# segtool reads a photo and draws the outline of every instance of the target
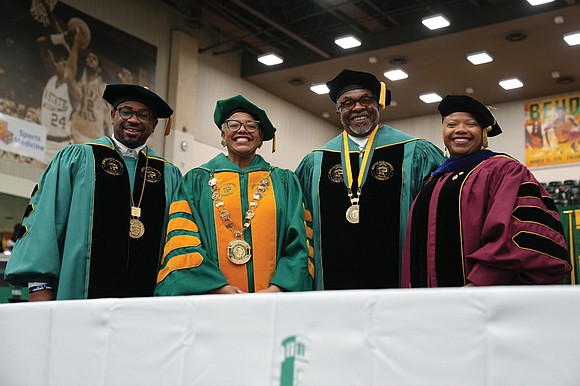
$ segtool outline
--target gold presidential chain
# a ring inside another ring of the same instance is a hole
[[[244,233],[251,225],[251,221],[255,215],[255,211],[267,190],[270,183],[269,178],[262,178],[256,190],[252,196],[253,200],[249,203],[249,207],[244,216],[241,230],[235,230],[235,225],[231,219],[229,211],[225,208],[225,204],[221,199],[221,194],[219,190],[218,180],[212,175],[208,183],[212,193],[212,200],[219,213],[220,218],[226,227],[233,233],[235,238],[228,243],[227,252],[227,257],[232,263],[240,265],[248,262],[251,257],[251,245],[242,238]]]

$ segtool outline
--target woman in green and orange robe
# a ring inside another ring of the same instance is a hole
[[[314,272],[307,242],[301,189],[297,177],[289,170],[272,166],[256,153],[263,141],[271,140],[276,130],[263,110],[242,96],[238,96],[218,101],[214,114],[214,121],[221,131],[222,145],[226,147],[228,154],[220,154],[202,166],[192,169],[184,177],[181,189],[171,206],[166,246],[159,274],[156,295],[181,295],[210,293],[229,294],[311,290]]]

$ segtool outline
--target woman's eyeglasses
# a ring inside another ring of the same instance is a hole
[[[243,125],[248,133],[252,133],[256,131],[259,127],[260,122],[258,121],[249,120],[244,122],[232,119],[226,119],[225,123],[226,128],[236,133]]]

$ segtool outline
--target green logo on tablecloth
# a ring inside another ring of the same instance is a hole
[[[282,346],[284,353],[284,357],[281,366],[280,386],[299,386],[301,383],[301,379],[306,369],[310,353],[308,347],[310,342],[306,337],[298,335],[285,338],[282,342]]]

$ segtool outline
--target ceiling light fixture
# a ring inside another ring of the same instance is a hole
[[[509,78],[511,79],[506,79],[499,82],[499,85],[506,90],[509,90],[523,87],[523,84],[519,79],[515,78]]]
[[[399,66],[404,65],[408,63],[408,59],[406,57],[400,56],[396,56],[389,58],[388,63],[394,66]]]
[[[448,27],[450,24],[449,20],[446,19],[442,14],[438,14],[438,15],[429,16],[422,19],[422,24],[424,25],[431,30],[439,29],[441,28]]]
[[[327,94],[329,92],[329,88],[325,85],[327,84],[321,83],[323,84],[315,84],[310,87],[310,90],[314,92],[319,95]]]
[[[341,37],[335,39],[335,43],[339,46],[344,49],[348,49],[360,46],[361,45],[361,41],[354,36],[352,35],[349,35]]]
[[[571,76],[560,76],[555,82],[560,85],[566,85],[571,84],[575,82],[575,78]]]
[[[535,6],[548,3],[555,1],[553,0],[527,0],[530,5]]]
[[[505,40],[512,42],[519,42],[524,40],[527,39],[527,33],[522,31],[515,31],[508,33],[505,38]]]
[[[305,84],[305,80],[303,78],[297,77],[293,77],[288,80],[288,84],[294,86],[300,86]]]
[[[469,60],[472,64],[477,65],[488,63],[493,61],[493,57],[488,53],[485,51],[479,51],[481,52],[476,52],[468,54],[467,56],[467,60]]]
[[[580,44],[580,31],[578,31],[576,32],[571,33],[564,35],[564,37],[563,38],[568,45],[573,46]]]
[[[443,99],[437,94],[432,92],[433,93],[428,93],[422,94],[418,97],[425,103],[432,103],[439,102]]]
[[[283,63],[283,58],[273,53],[267,53],[269,54],[262,55],[258,57],[258,61],[264,64],[264,65],[271,66]]]
[[[402,70],[400,69],[395,69],[393,70],[385,71],[383,75],[388,79],[392,81],[396,81],[408,78],[408,74]]]

